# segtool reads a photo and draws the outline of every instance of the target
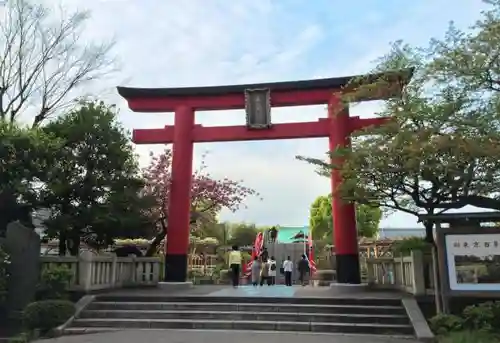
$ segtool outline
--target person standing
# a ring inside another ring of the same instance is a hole
[[[232,246],[232,250],[229,255],[229,265],[232,275],[232,281],[233,287],[238,287],[239,283],[240,272],[242,259],[242,256],[237,245],[233,245],[235,246]]]
[[[292,279],[293,263],[290,256],[287,256],[287,258],[283,263],[283,268],[285,280],[285,285],[288,286],[292,286]]]
[[[261,260],[263,263],[267,262],[269,258],[269,254],[267,248],[264,248],[260,255],[261,259]]]
[[[276,243],[277,236],[278,232],[276,228],[276,227],[273,226],[269,231],[270,239],[271,243]]]
[[[252,284],[253,286],[257,286],[259,283],[261,267],[261,262],[260,262],[258,257],[256,255],[255,257],[251,267],[251,272]]]
[[[309,263],[306,257],[307,256],[303,254],[301,259],[298,263],[299,279],[300,282],[302,286],[305,286],[306,276],[309,271]]]
[[[277,272],[277,264],[275,259],[272,255],[269,261],[269,275],[268,284],[271,285],[275,285]]]
[[[268,286],[270,284],[269,279],[269,262],[266,260],[262,260],[261,266],[260,277],[260,286],[263,286],[264,282],[268,281],[267,282]]]

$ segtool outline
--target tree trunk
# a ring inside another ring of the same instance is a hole
[[[160,232],[156,235],[150,244],[146,252],[145,257],[152,257],[158,251],[158,247],[160,244],[163,238],[165,238],[168,230],[167,226],[165,222],[165,219],[161,218],[159,221],[161,228]],[[165,241],[164,245],[165,243],[166,245],[166,239]]]
[[[433,248],[435,244],[434,239],[433,229],[434,223],[430,222],[424,222],[425,232],[426,233],[425,237],[425,241],[432,245]],[[429,264],[424,264],[424,284],[427,290],[431,287],[431,265]]]
[[[62,233],[60,233],[59,236],[58,248],[58,252],[59,256],[65,256],[67,251],[66,242],[67,239],[66,234]]]
[[[154,255],[157,251],[162,239],[167,237],[168,229],[166,222],[165,224],[166,219],[164,218],[163,218],[159,220],[162,229],[161,230],[154,238],[150,244],[146,252],[145,257],[150,257]],[[196,221],[199,215],[193,214],[192,213],[190,221],[190,225],[191,225],[197,222]],[[164,243],[165,245],[167,244],[166,239]]]
[[[81,238],[79,234],[72,234],[70,238],[69,237],[70,242],[69,251],[71,256],[78,256],[79,254],[80,246],[80,242]]]
[[[162,240],[163,239],[164,239],[166,235],[164,231],[162,229],[162,232],[158,233],[154,238],[150,244],[145,254],[145,257],[151,257],[156,253],[157,253],[158,248]]]
[[[433,228],[434,224],[431,222],[424,222],[425,232],[426,233],[425,237],[425,241],[432,244],[434,243],[434,239]]]

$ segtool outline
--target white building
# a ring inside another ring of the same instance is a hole
[[[425,228],[380,228],[377,237],[379,239],[394,238],[419,237],[425,237]]]

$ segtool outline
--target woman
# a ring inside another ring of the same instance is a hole
[[[264,282],[268,281],[267,282],[268,286],[269,284],[269,265],[268,261],[264,260],[263,260],[261,264],[260,279],[260,286],[263,286]]]
[[[235,246],[232,246],[232,250],[229,255],[229,265],[232,275],[232,281],[233,287],[238,287],[241,266],[242,256],[237,245],[233,245]]]
[[[269,261],[269,272],[268,285],[274,285],[276,281],[277,269],[277,264],[275,259],[272,255]]]
[[[257,286],[259,283],[261,267],[261,264],[258,257],[256,255],[255,257],[251,267],[251,272],[252,284],[253,286]]]

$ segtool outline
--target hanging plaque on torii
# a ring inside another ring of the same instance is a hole
[[[247,128],[250,129],[267,129],[272,126],[271,119],[271,107],[270,88],[260,88],[258,89],[245,89],[244,93],[245,95],[245,105]]]

